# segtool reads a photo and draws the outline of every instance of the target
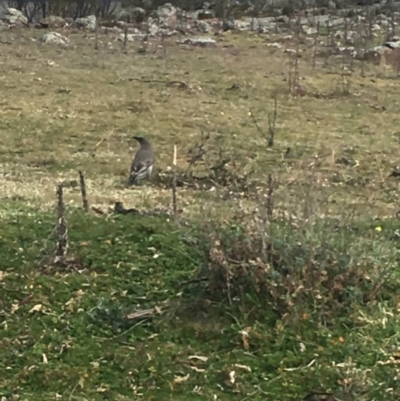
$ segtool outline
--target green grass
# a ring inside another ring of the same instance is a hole
[[[304,308],[282,316],[271,302],[260,302],[263,293],[249,292],[229,305],[201,284],[181,285],[205,262],[200,247],[190,246],[188,239],[202,238],[196,228],[183,229],[164,219],[125,216],[107,219],[84,215],[72,209],[68,215],[71,253],[84,264],[79,271],[46,273],[38,264],[38,253],[44,246],[52,229],[53,216],[24,209],[17,215],[3,220],[0,232],[0,248],[3,260],[0,285],[2,322],[0,334],[1,358],[0,396],[7,397],[17,396],[22,400],[60,399],[123,400],[137,399],[172,400],[211,399],[216,395],[221,400],[250,398],[256,400],[279,398],[283,401],[297,400],[313,390],[348,392],[358,400],[398,400],[397,382],[400,374],[390,359],[399,353],[398,298],[391,297],[386,291],[398,292],[400,286],[396,262],[398,258],[398,239],[393,239],[397,224],[387,222],[340,230],[330,238],[332,251],[348,255],[346,269],[365,263],[373,282],[378,268],[393,273],[390,281],[385,283],[378,299],[365,304],[351,287],[343,291],[349,301],[344,310],[337,309],[340,303],[326,304],[318,298],[299,306]],[[277,222],[273,229],[276,252],[295,248],[295,236],[286,245],[281,242],[288,234],[284,226]],[[147,319],[126,319],[131,312],[156,307],[166,312]],[[301,259],[285,255],[298,263],[291,265],[294,272],[302,267]],[[229,383],[229,373],[235,371],[235,383]],[[316,246],[319,239],[313,237]]]
[[[0,398],[32,401],[47,400],[262,400],[298,401],[313,391],[333,392],[340,401],[394,401],[399,399],[399,329],[400,291],[399,258],[398,181],[387,178],[398,163],[398,84],[394,70],[364,65],[364,77],[356,59],[344,93],[341,71],[350,61],[338,56],[316,58],[316,69],[311,68],[312,49],[305,40],[301,42],[300,83],[306,87],[306,97],[292,97],[288,92],[289,56],[268,43],[276,42],[293,49],[297,44],[281,35],[258,36],[245,33],[225,33],[217,48],[180,48],[173,38],[166,39],[164,51],[153,38],[145,55],[137,52],[139,44],[130,42],[124,51],[115,33],[99,33],[99,51],[94,51],[94,35],[67,31],[72,47],[44,46],[34,42],[42,31],[0,31],[3,58],[0,64],[1,115],[0,128]],[[70,186],[64,190],[71,248],[69,254],[79,260],[74,269],[50,269],[43,266],[43,255],[52,253],[56,183],[78,179],[78,168],[85,172],[89,203],[105,211],[117,201],[138,209],[171,206],[170,180],[174,143],[178,148],[178,173],[187,170],[189,150],[201,141],[201,133],[210,134],[204,159],[192,168],[196,176],[208,175],[222,156],[231,158],[225,169],[206,182],[204,191],[194,186],[178,187],[177,200],[183,214],[174,218],[82,214],[79,186]],[[123,187],[136,146],[130,138],[136,133],[146,134],[155,146],[157,170],[153,182],[129,190]],[[269,149],[248,112],[252,112],[263,132],[267,131],[275,93],[279,95],[275,145]],[[277,180],[271,221],[263,221],[268,207],[268,173]],[[155,307],[163,313],[142,319],[128,319],[129,314]],[[181,284],[197,276],[207,276],[208,282]],[[183,89],[169,82],[184,82]],[[283,156],[290,146],[290,157]]]

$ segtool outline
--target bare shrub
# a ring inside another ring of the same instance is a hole
[[[273,196],[274,180],[270,178],[269,183],[270,189],[265,196],[266,200],[252,217],[242,215],[236,222],[231,222],[222,227],[209,223],[204,233],[209,245],[207,249],[208,265],[202,272],[208,279],[207,298],[219,301],[225,299],[232,303],[247,305],[246,310],[252,310],[256,316],[266,310],[273,311],[277,317],[288,316],[292,319],[298,319],[313,314],[316,320],[327,325],[331,319],[378,298],[390,299],[390,279],[398,262],[395,250],[391,250],[390,244],[383,241],[379,247],[374,240],[365,238],[366,227],[360,227],[352,220],[345,223],[323,217],[313,216],[312,220],[301,221],[273,216]],[[378,266],[371,247],[377,247],[376,251],[385,256],[385,263]],[[254,307],[248,308],[249,301]]]

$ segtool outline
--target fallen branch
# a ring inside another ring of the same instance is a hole
[[[123,203],[119,201],[115,203],[114,208],[114,213],[118,214],[125,215],[131,214],[139,216],[150,216],[155,217],[168,216],[168,217],[172,216],[173,212],[171,209],[155,208],[157,209],[146,211],[147,210],[141,211],[134,208],[126,209],[123,204]],[[182,210],[177,210],[178,213],[182,212]]]
[[[157,314],[162,314],[163,312],[160,308],[156,306],[156,307],[149,309],[142,310],[134,312],[126,316],[128,320],[129,319],[133,319],[144,318],[152,317]]]
[[[184,89],[188,88],[188,84],[182,81],[170,81],[153,79],[135,78],[128,78],[128,81],[137,81],[145,83],[161,83],[166,85],[167,86],[177,86],[183,89]]]
[[[179,285],[181,286],[185,286],[191,284],[193,284],[201,282],[207,281],[210,279],[207,277],[203,277],[201,278],[197,278],[184,281],[180,282]]]

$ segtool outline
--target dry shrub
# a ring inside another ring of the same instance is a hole
[[[209,261],[208,268],[209,296],[219,300],[222,296],[232,302],[239,301],[243,304],[247,299],[257,300],[260,306],[271,308],[281,316],[287,314],[297,316],[317,312],[319,317],[325,321],[337,313],[342,314],[353,306],[366,303],[383,294],[387,279],[398,262],[393,259],[394,254],[379,250],[382,259],[378,262],[377,255],[371,252],[371,244],[353,228],[335,226],[332,222],[320,220],[313,224],[298,229],[287,221],[271,222],[265,232],[253,224],[214,228],[210,236]]]

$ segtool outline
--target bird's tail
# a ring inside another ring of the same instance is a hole
[[[143,166],[137,171],[132,171],[129,178],[128,183],[128,185],[132,185],[136,184],[138,180],[143,178],[149,174],[150,172],[151,174],[152,166]]]
[[[131,174],[128,180],[128,186],[131,186],[136,184],[137,180],[137,174]]]

